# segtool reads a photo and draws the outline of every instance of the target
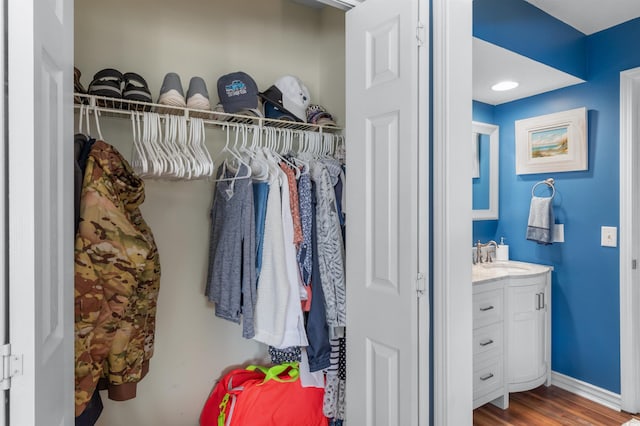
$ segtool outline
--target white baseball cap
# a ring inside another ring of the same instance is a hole
[[[308,88],[302,82],[298,77],[288,75],[281,77],[267,90],[260,95],[267,101],[275,104],[298,119],[303,122],[307,122],[307,115],[306,110],[310,103],[310,96]]]

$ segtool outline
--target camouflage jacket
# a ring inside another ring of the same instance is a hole
[[[76,416],[82,413],[96,388],[100,377],[108,379],[110,399],[124,400],[135,397],[136,384],[148,370],[148,362],[153,353],[156,307],[160,277],[159,257],[152,233],[138,209],[144,199],[144,184],[116,149],[102,141],[96,141],[91,150],[84,175],[80,208],[80,221],[75,241],[75,394]]]

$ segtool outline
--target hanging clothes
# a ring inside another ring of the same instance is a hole
[[[327,321],[331,337],[342,337],[346,323],[346,297],[344,259],[345,255],[341,229],[339,221],[333,185],[328,169],[324,164],[315,160],[311,165],[311,177],[315,181],[317,202],[316,209],[317,231],[317,245],[320,273],[324,292]]]
[[[298,250],[297,256],[302,278],[303,284],[307,286],[311,283],[312,273],[312,257],[313,253],[312,234],[312,215],[314,214],[312,202],[312,187],[311,180],[308,169],[303,170],[298,182],[299,206],[301,222],[301,226],[303,238]]]
[[[295,346],[307,346],[308,342],[304,328],[304,320],[300,304],[300,284],[293,242],[293,225],[290,210],[289,187],[286,175],[273,160],[270,166],[270,179],[265,222],[264,241],[261,272],[258,281],[258,299],[255,312],[256,340],[279,349]]]
[[[281,169],[285,172],[287,178],[289,195],[290,205],[289,213],[292,217],[293,231],[293,242],[297,250],[303,240],[299,202],[299,198],[295,173],[289,166],[281,162],[279,165]]]
[[[234,176],[249,176],[247,165],[241,165],[237,171],[230,170],[225,162],[219,168],[217,175],[222,180],[217,182],[211,212],[211,229],[209,259],[209,268],[205,294],[211,302],[215,302],[215,316],[237,323],[242,322],[243,338],[254,338],[254,311],[256,303],[255,226],[255,216],[253,204],[253,189],[250,177],[238,178]]]
[[[74,137],[74,201],[75,221],[74,236],[77,231],[80,219],[80,203],[82,192],[82,188],[86,166],[91,148],[96,140],[88,137],[81,133],[77,133]]]
[[[160,282],[160,259],[152,233],[138,208],[144,200],[144,184],[117,150],[103,141],[96,141],[90,149],[83,181],[78,230],[75,243],[75,415],[79,416],[92,398],[100,377],[104,376],[108,381],[109,399],[123,400],[135,397],[137,383],[148,373],[150,359],[153,355],[156,308]]]
[[[325,391],[323,405],[323,413],[328,419],[345,420],[346,400],[346,342],[345,338],[331,340],[331,364],[326,373],[326,378]]]
[[[255,257],[256,261],[256,275],[258,276],[261,268],[262,252],[264,237],[264,231],[267,203],[267,199],[269,188],[268,182],[258,181],[253,181],[254,206],[255,216],[256,242],[256,253]]]
[[[322,278],[319,268],[318,252],[317,247],[317,227],[315,211],[316,201],[315,192],[315,184],[310,182],[312,191],[310,200],[312,211],[311,217],[312,223],[311,243],[309,249],[313,254],[312,264],[313,278],[311,283],[312,293],[312,299],[309,314],[308,312],[306,327],[309,344],[307,351],[310,371],[313,372],[328,368],[330,364],[331,348],[329,337],[329,330],[326,319],[325,299],[323,291]]]

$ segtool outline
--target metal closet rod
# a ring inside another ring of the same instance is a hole
[[[255,125],[261,127],[272,127],[284,129],[314,131],[321,133],[328,132],[341,132],[343,128],[336,126],[322,126],[313,124],[235,114],[206,110],[192,109],[184,107],[170,106],[161,104],[114,98],[85,94],[75,93],[74,97],[85,100],[84,107],[91,111],[98,111],[108,116],[122,116],[131,117],[131,113],[153,112],[161,114],[184,115],[188,121],[191,117],[202,118],[206,125],[223,126],[232,123]],[[74,108],[79,109],[82,104],[74,104]]]

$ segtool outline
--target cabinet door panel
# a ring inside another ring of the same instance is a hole
[[[542,305],[542,295],[545,291],[546,281],[534,285],[511,287],[508,290],[508,383],[521,383],[537,379],[546,372],[545,351],[545,311]]]

